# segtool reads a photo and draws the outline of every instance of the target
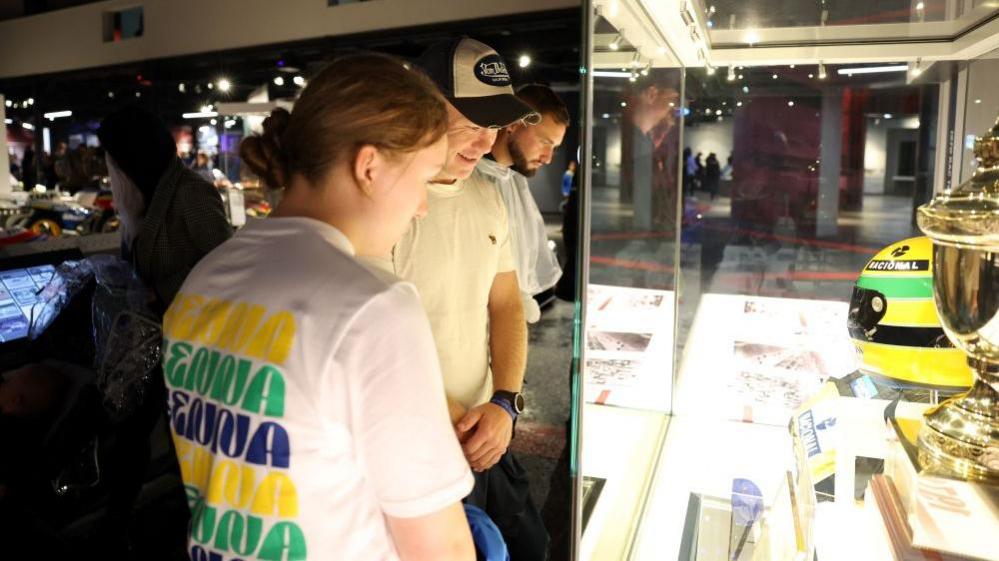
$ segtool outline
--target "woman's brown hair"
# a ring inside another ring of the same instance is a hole
[[[312,184],[320,183],[340,159],[352,159],[361,146],[372,145],[391,154],[409,152],[431,145],[447,132],[447,115],[445,103],[437,88],[421,71],[411,68],[399,59],[381,54],[363,54],[340,57],[311,79],[290,113],[282,108],[275,109],[263,123],[263,133],[246,138],[240,145],[240,154],[244,162],[271,188],[284,188],[293,176],[300,175]]]

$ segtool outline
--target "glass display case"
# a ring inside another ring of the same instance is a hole
[[[770,1],[705,3],[596,0],[586,6],[583,177],[579,191],[579,254],[574,384],[578,401],[574,424],[575,559],[783,560],[788,559],[892,559],[900,553],[873,494],[894,448],[886,418],[917,423],[928,408],[972,383],[963,355],[945,342],[933,303],[930,245],[916,225],[917,208],[974,172],[973,139],[991,128],[999,111],[992,50],[997,8],[987,2],[809,3]],[[886,291],[892,311],[870,326],[864,314],[872,290]],[[971,526],[989,531],[998,523],[976,513]],[[953,543],[932,542],[941,552],[968,553]],[[932,343],[910,334],[939,335]]]

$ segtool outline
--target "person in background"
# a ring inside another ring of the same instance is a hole
[[[692,164],[692,155],[690,147],[685,147],[682,154],[682,162],[683,180],[682,187],[684,196],[692,195],[694,190],[693,187],[694,179],[696,171],[696,166]]]
[[[507,213],[502,197],[491,181],[475,168],[482,158],[492,150],[499,129],[522,121],[537,125],[540,116],[515,96],[505,62],[492,48],[465,36],[433,45],[418,60],[447,100],[449,118],[447,163],[428,188],[429,215],[415,221],[392,252],[388,265],[398,276],[415,284],[431,324],[440,360],[449,409],[467,460],[477,476],[475,488],[465,503],[483,508],[499,527],[508,544],[511,558],[520,561],[544,561],[547,547],[547,532],[531,497],[526,472],[509,450],[514,423],[524,406],[522,387],[527,355],[527,330],[511,247]]]
[[[526,321],[533,323],[540,319],[540,308],[533,296],[553,287],[561,276],[562,271],[554,254],[548,246],[547,228],[528,185],[527,178],[533,177],[541,167],[551,162],[554,152],[562,143],[569,121],[568,110],[560,98],[548,87],[541,85],[528,85],[517,90],[517,97],[543,117],[541,123],[531,126],[521,122],[516,122],[498,131],[491,153],[479,162],[477,169],[494,183],[502,196],[509,219],[510,239]]]
[[[214,176],[210,159],[207,153],[198,151],[195,161],[191,169],[201,177],[207,181],[214,184],[215,178]]]
[[[574,177],[576,172],[577,164],[574,160],[570,160],[564,173],[563,173],[561,185],[561,192],[563,199],[567,199],[570,193]]]
[[[705,171],[704,163],[702,161],[702,152],[698,151],[694,159],[695,173],[695,189],[697,190],[704,189]]]
[[[220,197],[214,186],[183,165],[177,154],[173,138],[159,119],[147,111],[136,106],[126,106],[105,118],[97,134],[104,149],[114,203],[120,216],[123,258],[133,263],[139,276],[151,291],[152,308],[160,314],[169,306],[179,288],[195,264],[232,234]]]
[[[712,152],[708,156],[705,162],[704,181],[705,188],[709,193],[712,201],[718,194],[721,175],[721,169],[716,154]]]
[[[263,123],[263,133],[243,140],[240,157],[269,187],[284,189],[283,199],[269,218],[248,224],[194,268],[164,319],[164,371],[172,405],[170,423],[192,514],[188,554],[193,559],[339,559],[357,561],[473,561],[476,554],[461,501],[474,482],[448,418],[439,366],[429,325],[413,285],[361,264],[360,256],[387,254],[415,217],[427,213],[426,186],[441,170],[447,152],[445,104],[431,82],[396,58],[378,55],[353,55],[338,60],[311,79],[291,112],[276,108]],[[252,374],[245,384],[233,375],[212,387],[192,384],[184,373],[191,358],[207,352]],[[220,419],[246,419],[238,431],[220,431],[218,442],[203,439],[194,412],[217,411]],[[241,479],[244,492],[259,498],[251,502],[219,490],[223,477],[198,468],[203,461]],[[233,540],[224,520],[258,520],[254,540]]]
[[[727,163],[722,169],[721,173],[721,177],[723,181],[732,181],[733,177],[733,156],[730,154],[727,159]]]

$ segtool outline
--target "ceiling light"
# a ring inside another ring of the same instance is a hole
[[[790,107],[793,107],[794,105],[794,101],[788,101],[787,105]]]
[[[9,108],[12,107],[12,102],[10,99],[6,99],[8,100],[5,100],[5,106]]]
[[[809,79],[813,79],[814,78],[814,74],[810,73],[809,72],[808,77]]]
[[[738,77],[740,80],[744,79],[744,75],[743,74],[739,74]]]
[[[890,66],[877,66],[863,67],[841,68],[837,70],[837,74],[851,76],[855,74],[872,74],[879,73],[904,72],[908,70],[908,65],[892,65]]]
[[[68,117],[72,115],[72,111],[68,110],[64,110],[62,111],[58,111],[46,113],[43,115],[45,119],[53,120],[57,118]]]
[[[627,103],[623,101],[620,104],[621,107],[626,107],[627,105]]]
[[[293,81],[295,85],[300,86],[304,86],[305,84],[305,80],[302,76],[298,75],[293,78]]]
[[[790,64],[789,67],[790,69],[794,69],[795,68],[795,64]]]
[[[113,99],[114,97],[114,93],[111,91],[109,91],[108,94],[108,98]]]
[[[210,120],[210,124],[213,126],[217,125],[217,119],[213,118]]]
[[[29,97],[26,102],[28,106],[29,105],[33,105],[34,103],[34,99]]]
[[[210,105],[204,105],[200,107],[200,112],[204,113],[211,112],[212,110],[212,106]]]
[[[273,83],[277,86],[283,86],[285,82],[284,83],[284,78],[280,76],[278,76],[273,79]]]
[[[222,92],[230,92],[232,84],[227,78],[222,78],[217,81],[218,89]]]
[[[137,91],[135,93],[135,97],[137,98],[141,98],[141,92]]]
[[[5,119],[5,125],[9,125],[13,123],[12,119],[6,118]]]
[[[35,126],[31,124],[26,122],[22,122],[21,125],[24,129],[31,130],[35,130]]]
[[[715,115],[718,116],[722,115],[723,112],[720,109],[715,111]]]
[[[203,111],[199,112],[185,113],[181,115],[185,119],[194,119],[211,118],[219,116],[216,112],[211,111]]]
[[[744,94],[745,93],[749,93],[749,87],[747,86],[743,86],[742,90]]]
[[[593,71],[592,75],[595,77],[616,78],[631,78],[631,72],[621,71],[604,71],[596,70],[598,71]]]
[[[621,44],[622,38],[623,40],[621,33],[618,33],[614,39],[609,43],[608,48],[613,51],[619,50]]]
[[[894,116],[893,115],[889,113],[885,113],[884,115],[883,113],[883,118],[886,119],[890,119]]]
[[[982,100],[980,99],[975,99],[975,104],[981,104]]]
[[[737,107],[740,107],[744,104],[740,101],[739,100],[736,104]]]
[[[210,90],[214,89],[214,84],[210,82],[205,86]]]
[[[778,73],[777,75],[776,73],[772,75],[772,79],[776,80],[777,78],[778,80]]]
[[[607,113],[603,113],[602,116],[602,118],[607,119],[611,118],[609,117],[611,116]]]
[[[528,67],[531,63],[531,57],[526,54],[522,54],[518,60],[518,64],[520,68],[524,68]]]
[[[915,6],[916,10],[923,10],[925,7],[925,5],[923,1],[919,1]]]
[[[179,92],[184,93],[186,92],[186,87],[185,83],[181,82],[178,86],[178,88]]]

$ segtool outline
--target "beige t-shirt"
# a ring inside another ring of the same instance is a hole
[[[489,365],[488,305],[490,289],[496,274],[515,270],[510,246],[507,213],[500,194],[489,180],[477,170],[468,178],[452,185],[432,184],[428,189],[428,215],[416,221],[393,251],[393,268],[397,276],[415,285],[428,316],[437,348],[447,396],[470,408],[488,401],[492,393],[492,377]]]

